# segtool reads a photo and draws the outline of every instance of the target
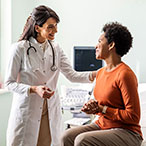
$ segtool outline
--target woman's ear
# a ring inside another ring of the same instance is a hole
[[[38,32],[39,32],[39,26],[37,25],[35,25],[35,31]]]
[[[111,42],[109,45],[109,50],[112,50],[115,46],[115,42]]]

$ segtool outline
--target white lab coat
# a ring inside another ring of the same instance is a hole
[[[44,85],[48,87],[56,93],[49,99],[47,99],[48,105],[48,112],[49,116],[50,128],[52,139],[52,146],[60,146],[60,135],[62,131],[61,109],[59,95],[56,87],[60,70],[71,82],[89,82],[89,72],[85,73],[80,73],[73,70],[66,56],[63,51],[55,41],[51,41],[54,48],[55,54],[55,63],[58,68],[55,72],[51,71],[50,68],[53,63],[53,58],[52,51],[50,46],[47,41],[47,47],[44,53],[41,47],[41,43],[40,45],[34,38],[30,38],[30,41],[33,47],[35,47],[37,51],[36,54],[33,49],[30,49],[28,57],[27,53],[27,49],[29,45],[28,41],[21,41],[16,43],[12,45],[10,58],[6,75],[5,81],[5,85],[8,89],[14,93],[13,96],[11,111],[8,124],[7,135],[7,146],[36,146],[38,138],[41,116],[42,112],[43,102],[44,99],[38,96],[37,94],[33,93],[30,94],[29,91],[30,86],[35,85],[35,86],[40,85]]]

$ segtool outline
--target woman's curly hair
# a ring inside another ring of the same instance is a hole
[[[124,26],[117,22],[113,22],[105,24],[102,30],[105,34],[106,40],[107,38],[108,43],[114,42],[115,43],[116,53],[122,57],[123,56],[129,51],[132,46],[132,44],[133,38],[131,34],[127,28],[127,27]]]

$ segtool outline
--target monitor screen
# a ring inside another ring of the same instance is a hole
[[[74,59],[74,69],[77,71],[93,71],[98,69],[102,67],[103,63],[102,65],[102,60],[97,60],[95,54],[95,47],[89,46],[74,46],[74,51],[73,49],[74,53],[73,51],[74,57],[73,55]]]

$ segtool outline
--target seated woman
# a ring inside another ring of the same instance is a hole
[[[90,100],[83,106],[82,111],[88,114],[95,114],[99,115],[98,120],[93,123],[66,130],[62,136],[61,142],[63,146],[140,146],[142,142],[142,135],[141,128],[139,124],[140,118],[140,108],[139,97],[137,89],[138,84],[137,79],[134,73],[127,64],[121,61],[121,57],[125,55],[129,51],[132,46],[132,38],[131,34],[127,28],[117,22],[113,22],[105,24],[103,28],[103,32],[99,38],[98,43],[96,47],[96,59],[101,59],[106,62],[106,66],[102,68],[97,72],[96,79],[96,84],[94,90],[94,94],[95,100]]]

